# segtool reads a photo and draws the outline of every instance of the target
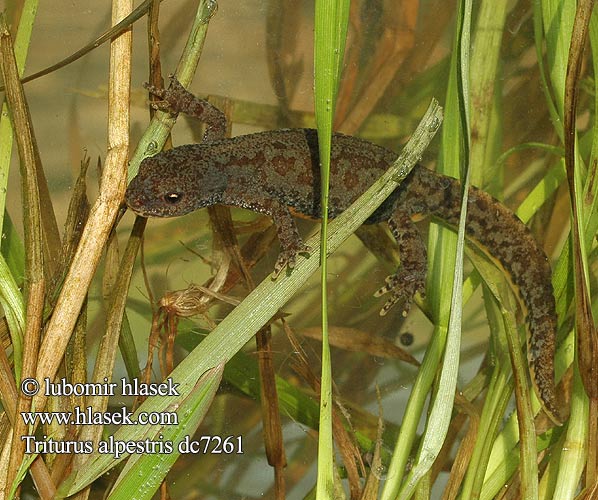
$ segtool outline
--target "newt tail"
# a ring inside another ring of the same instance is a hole
[[[554,423],[561,424],[556,398],[553,366],[556,347],[556,309],[551,278],[551,269],[546,256],[535,240],[531,232],[516,215],[484,191],[471,187],[469,193],[466,226],[467,236],[479,244],[486,253],[497,260],[507,273],[523,307],[529,332],[527,346],[528,360],[536,392],[548,415]],[[412,173],[407,187],[401,185],[398,206],[409,211],[411,215],[430,215],[454,227],[458,227],[461,205],[460,183],[453,178],[434,173],[418,165]]]

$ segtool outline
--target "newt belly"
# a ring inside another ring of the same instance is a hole
[[[297,254],[308,251],[299,234],[290,211],[315,219],[320,216],[319,161],[316,130],[308,129],[283,129],[181,146],[145,159],[127,190],[126,202],[133,211],[142,216],[166,217],[177,216],[214,204],[233,205],[269,215],[276,226],[282,251],[275,266],[275,273],[294,265]],[[535,387],[547,413],[555,422],[559,421],[554,382],[554,364],[556,329],[556,312],[548,260],[528,229],[513,213],[485,192],[470,188],[466,226],[467,236],[499,262],[508,274],[527,314],[528,336],[528,357]],[[415,292],[424,293],[426,270],[426,248],[412,219],[433,216],[453,227],[458,225],[462,188],[457,180],[433,172],[417,165],[411,173],[365,223],[387,222],[399,248],[401,266],[375,295],[390,295],[380,314],[385,314],[393,305],[400,304],[407,310]],[[329,206],[331,219],[342,212],[378,178],[396,158],[396,153],[361,139],[334,133],[332,146]],[[202,120],[202,111],[196,112],[196,107],[209,105],[175,86],[173,90],[159,92],[172,110],[188,112]]]

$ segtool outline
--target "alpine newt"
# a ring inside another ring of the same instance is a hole
[[[146,217],[171,217],[183,215],[203,207],[220,204],[240,207],[271,216],[276,228],[282,249],[274,268],[276,275],[286,267],[293,268],[297,254],[309,251],[299,234],[291,212],[314,218],[320,217],[320,181],[317,133],[314,129],[281,129],[223,139],[226,122],[223,113],[206,101],[197,99],[174,80],[168,90],[147,87],[163,100],[156,106],[172,113],[183,112],[204,122],[207,126],[202,143],[179,146],[143,160],[138,173],[129,185],[126,194],[126,203],[136,214]],[[528,332],[528,357],[535,388],[547,413],[555,422],[559,421],[554,382],[554,365],[556,326],[555,302],[551,281],[551,270],[546,256],[528,229],[511,211],[485,192],[472,186],[470,190],[466,226],[467,235],[498,261],[507,272],[527,314]],[[390,294],[381,311],[382,316],[395,304],[401,303],[407,311],[414,294],[425,292],[426,249],[413,221],[414,217],[433,216],[453,227],[458,226],[462,189],[456,179],[439,174],[417,165],[386,201],[371,216],[365,224],[387,222],[399,248],[401,265],[397,272],[387,278],[386,283],[375,295]],[[343,211],[373,183],[395,160],[398,154],[365,140],[336,133],[332,141],[329,205],[329,217],[333,218]]]

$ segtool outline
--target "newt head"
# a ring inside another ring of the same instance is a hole
[[[141,163],[138,174],[130,183],[126,190],[125,199],[126,203],[131,210],[137,214],[146,217],[172,217],[181,216],[200,208],[218,203],[226,185],[226,180],[223,175],[218,175],[210,163],[201,161],[182,146],[145,159]]]

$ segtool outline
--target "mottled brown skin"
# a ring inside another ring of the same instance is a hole
[[[164,99],[161,108],[176,112],[186,112],[202,120],[210,119],[203,143],[180,146],[143,160],[137,175],[127,189],[126,202],[133,211],[145,217],[174,217],[215,204],[231,205],[270,215],[276,225],[281,246],[281,253],[275,267],[276,274],[286,267],[293,268],[297,254],[309,251],[300,236],[290,210],[317,219],[320,214],[319,162],[316,130],[290,129],[269,131],[226,139],[213,139],[223,131],[224,118],[215,108],[193,96],[174,81],[169,91],[150,89]],[[514,214],[485,192],[470,188],[466,228],[467,235],[500,263],[507,272],[526,310],[529,328],[528,356],[536,390],[548,414],[557,423],[559,414],[555,398],[554,367],[556,316],[550,269],[547,259],[528,229]],[[417,165],[411,173],[366,222],[370,224],[386,221],[399,246],[402,264],[396,274],[389,276],[377,295],[390,294],[381,315],[398,302],[408,311],[414,293],[425,291],[426,249],[413,221],[414,217],[433,216],[454,227],[458,225],[461,195],[460,184],[454,179],[436,173]],[[329,215],[332,219],[343,211],[365,191],[396,159],[396,153],[355,137],[334,134],[332,144]]]

